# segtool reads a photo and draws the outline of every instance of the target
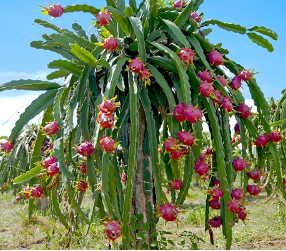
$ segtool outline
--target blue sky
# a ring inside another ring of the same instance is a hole
[[[239,24],[249,28],[255,25],[261,25],[274,30],[278,35],[277,42],[269,38],[274,47],[274,51],[270,54],[267,50],[252,43],[247,36],[225,31],[213,26],[209,26],[214,29],[211,35],[209,35],[210,42],[215,43],[222,42],[224,48],[230,51],[228,57],[233,60],[242,65],[247,69],[251,68],[260,73],[255,75],[258,83],[264,93],[266,98],[273,97],[278,100],[281,94],[281,90],[286,87],[286,81],[284,75],[286,52],[285,48],[286,42],[286,34],[284,26],[286,22],[286,17],[285,13],[286,5],[286,1],[282,0],[242,0],[238,1],[230,0],[205,0],[198,11],[204,13],[204,21],[213,18],[221,21]],[[27,1],[19,0],[1,2],[0,15],[0,30],[1,36],[0,45],[0,82],[19,79],[44,79],[45,75],[52,71],[45,66],[52,60],[59,58],[56,54],[48,51],[34,49],[30,47],[30,42],[34,40],[41,40],[42,33],[49,33],[52,31],[33,23],[34,19],[39,18],[49,21],[60,27],[71,29],[71,24],[76,21],[87,31],[91,25],[91,21],[95,19],[91,14],[77,13],[68,13],[59,18],[51,20],[49,16],[42,16],[37,4],[45,6],[47,2],[31,0]],[[0,135],[5,135],[16,119],[19,113],[39,94],[35,92],[10,91],[0,92]],[[63,0],[60,2],[63,6],[74,4],[88,4],[99,8],[105,5],[105,1],[101,0]],[[246,98],[251,98],[246,88],[242,91]]]

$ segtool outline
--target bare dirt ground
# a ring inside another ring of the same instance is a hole
[[[99,229],[99,237],[92,235],[84,237],[90,239],[90,241],[85,241],[84,244],[70,245],[66,245],[65,236],[66,232],[60,224],[52,220],[50,216],[45,216],[39,213],[35,215],[30,223],[27,219],[27,203],[15,203],[13,196],[9,195],[0,195],[0,249],[22,249],[107,249],[109,243],[105,243],[104,236]],[[247,207],[248,213],[248,219],[245,223],[239,222],[233,228],[233,242],[232,249],[237,250],[286,250],[286,207],[275,198],[271,199],[266,205],[265,202],[269,199],[264,196],[257,198],[249,198]],[[204,240],[206,242],[197,242],[198,248],[206,250],[225,250],[225,242],[221,229],[213,229],[215,245],[210,244],[208,232],[204,232],[203,200],[197,199],[190,199],[180,213],[178,225],[172,222],[165,223],[160,219],[157,230],[174,232],[166,238],[172,240],[176,244],[180,239],[179,234],[184,231],[193,233]],[[187,239],[185,245],[180,245],[170,246],[171,249],[191,249],[191,243]]]

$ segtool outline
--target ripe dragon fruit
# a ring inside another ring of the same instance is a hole
[[[178,215],[178,212],[177,207],[170,203],[166,203],[168,204],[162,204],[159,209],[159,213],[162,218],[166,221],[174,221],[176,220]]]
[[[210,72],[206,70],[204,71],[201,72],[201,71],[197,73],[197,77],[201,79],[201,81],[206,81],[210,83],[213,81],[213,78]]]
[[[200,23],[201,19],[201,17],[195,12],[191,12],[190,17],[191,18],[198,23]]]
[[[59,129],[58,123],[54,121],[50,122],[48,122],[46,126],[44,128],[44,132],[48,135],[53,135],[57,133]]]
[[[41,8],[42,14],[45,15],[49,15],[54,18],[59,17],[63,14],[64,10],[64,8],[59,4],[48,4],[48,7],[44,7],[40,6]]]
[[[47,176],[52,176],[58,173],[59,171],[58,163],[56,162],[54,163],[53,163],[50,165],[48,167],[46,172]]]
[[[244,168],[246,168],[248,164],[246,160],[242,158],[237,158],[233,160],[232,164],[233,168],[237,171],[242,171],[246,169]]]
[[[169,152],[171,158],[174,159],[178,160],[187,154],[189,150],[186,146],[180,145],[182,146],[178,145],[176,147]]]
[[[88,156],[92,155],[93,151],[94,153],[94,148],[91,142],[84,142],[82,143],[78,146],[76,150],[77,150],[78,153],[82,156],[88,157]]]
[[[79,181],[77,181],[76,184],[76,189],[81,192],[86,192],[86,191],[88,187],[88,185],[85,181],[81,180]]]
[[[119,145],[119,142],[115,142],[112,138],[107,136],[104,136],[100,138],[99,141],[100,142],[99,146],[104,149],[105,152],[114,152],[115,148]]]
[[[235,188],[237,189],[233,189],[231,193],[231,197],[237,200],[239,200],[244,197],[245,197],[245,195],[242,189]]]
[[[222,85],[225,87],[227,84],[227,80],[223,77],[225,76],[217,75],[217,77]]]
[[[236,199],[232,199],[234,200],[229,201],[227,205],[230,211],[236,214],[237,214],[242,211],[244,207],[241,201]]]
[[[251,79],[252,77],[253,79],[253,75],[250,71],[246,70],[244,70],[240,72],[239,73],[238,77],[239,76],[241,80],[245,81],[245,82]]]
[[[109,11],[107,10],[102,10],[97,14],[95,16],[97,20],[97,24],[100,26],[104,26],[109,24],[111,20],[111,15]]]
[[[36,186],[31,189],[31,194],[30,194],[32,198],[41,198],[43,196],[44,190],[43,188],[39,186]]]
[[[151,80],[150,79],[150,78],[152,75],[149,70],[150,69],[143,68],[142,72],[139,73],[139,80],[142,80],[144,82],[145,86],[148,84],[150,85]]]
[[[238,105],[237,110],[237,111],[241,117],[246,119],[250,116],[252,115],[251,108],[246,105],[242,103]]]
[[[201,95],[207,98],[208,97],[209,97],[214,94],[214,89],[213,84],[206,81],[205,81],[201,82],[201,83],[199,87],[199,91]]]
[[[249,171],[247,174],[250,179],[257,180],[262,176],[262,171],[257,169],[252,169],[254,170]]]
[[[197,106],[190,105],[186,105],[185,107],[184,114],[185,117],[188,122],[193,123],[194,123],[201,120],[202,118],[202,111],[199,110]]]
[[[258,195],[261,191],[261,188],[254,184],[255,185],[248,185],[246,188],[249,194],[253,195],[254,196]]]
[[[229,113],[231,113],[233,110],[233,105],[231,99],[228,97],[226,96],[222,99],[221,104],[221,108]]]
[[[206,175],[209,171],[209,167],[206,163],[202,161],[199,161],[195,163],[194,168],[196,173],[201,176]]]
[[[96,121],[99,125],[100,123],[100,128],[103,129],[103,128],[105,129],[114,127],[114,123],[115,119],[112,114],[106,113],[98,113],[98,116]]]
[[[184,0],[178,0],[174,2],[173,3],[173,7],[178,8],[184,8],[185,7],[185,3]]]
[[[120,106],[120,103],[119,102],[115,102],[115,101],[117,97],[116,96],[111,99],[105,99],[107,98],[103,97],[103,102],[99,105],[98,106],[99,109],[101,113],[103,113],[112,114],[116,109],[116,108]]]
[[[220,187],[220,183],[219,178],[218,180],[217,178],[213,180],[213,186],[217,186]]]
[[[235,134],[240,134],[240,127],[239,123],[236,123],[234,127],[234,130]]]
[[[110,38],[106,38],[102,41],[104,49],[108,51],[112,51],[116,50],[118,45],[118,41],[115,38],[111,37]]]
[[[7,138],[5,139],[0,139],[0,152],[2,152],[2,151],[6,153],[8,153],[12,150],[14,146],[12,142],[13,141]]]
[[[213,199],[209,200],[209,205],[212,209],[219,210],[220,208],[220,204],[218,199]]]
[[[238,213],[238,218],[242,220],[243,221],[246,219],[247,213],[245,210],[242,210],[242,211]]]
[[[47,169],[49,166],[57,161],[57,158],[54,156],[50,156],[52,157],[48,157],[44,159],[41,163],[42,166]]]
[[[178,147],[177,140],[171,137],[170,137],[164,142],[165,150],[168,152],[170,152]]]
[[[223,197],[223,193],[221,189],[219,188],[221,187],[214,187],[210,189],[210,195],[213,199],[217,199],[217,200],[222,197]]]
[[[104,224],[104,230],[106,235],[109,240],[114,241],[119,237],[121,236],[121,227],[119,222],[117,221],[115,221],[107,220],[107,223]]]
[[[84,176],[87,172],[87,168],[86,165],[87,167],[86,163],[82,163],[80,167],[80,171]]]
[[[221,226],[222,225],[222,221],[220,216],[216,216],[212,218],[209,220],[208,219],[208,224],[212,227],[217,228]]]
[[[267,135],[269,141],[274,142],[272,143],[276,143],[281,141],[282,137],[280,133],[281,132],[275,131],[271,132]]]
[[[241,78],[240,80],[239,76],[234,76],[232,80],[231,81],[230,85],[231,87],[234,91],[239,89],[241,86]]]
[[[181,60],[185,65],[186,66],[190,65],[188,64],[193,64],[194,54],[193,50],[190,48],[182,48],[179,53],[178,55]]]
[[[195,142],[195,138],[193,134],[187,131],[180,131],[177,133],[177,137],[182,144],[189,146],[193,146],[193,145]]]
[[[138,73],[142,72],[144,66],[142,60],[138,59],[140,58],[136,58],[129,61],[130,62],[128,68],[131,71],[137,74],[140,74]]]
[[[254,143],[257,147],[262,147],[266,146],[268,142],[268,138],[266,134],[262,134],[264,135],[259,136]]]
[[[183,103],[178,103],[180,104],[176,105],[173,111],[173,115],[176,120],[180,122],[182,122],[186,120],[184,113],[185,107]]]
[[[216,66],[218,66],[222,64],[224,60],[223,55],[219,52],[216,50],[212,50],[208,55],[209,60],[210,64],[212,64]]]
[[[178,179],[174,179],[169,182],[169,187],[172,189],[177,191],[181,189],[182,185],[182,181]]]
[[[218,89],[217,88],[214,92],[212,98],[211,96],[212,101],[215,106],[219,106],[223,99],[223,96],[220,90]]]
[[[127,177],[126,173],[122,173],[121,178],[121,182],[124,183],[126,182]]]

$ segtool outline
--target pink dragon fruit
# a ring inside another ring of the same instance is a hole
[[[249,71],[248,70],[244,70],[240,72],[239,73],[238,77],[239,76],[241,80],[246,81],[251,80],[249,79],[253,78],[253,74]]]
[[[209,200],[209,205],[212,209],[219,210],[220,208],[220,204],[218,199],[213,199]]]
[[[64,10],[64,8],[59,4],[48,4],[48,7],[45,7],[39,6],[43,8],[41,10],[43,15],[49,15],[54,18],[59,17],[63,14]]]
[[[142,72],[144,66],[142,60],[138,59],[140,58],[136,58],[131,60],[130,59],[130,63],[128,67],[129,70],[137,74],[140,74],[138,73]]]
[[[238,105],[237,110],[237,111],[241,117],[246,119],[250,116],[252,115],[251,108],[246,105],[242,103]]]
[[[57,133],[59,129],[58,123],[54,121],[50,122],[48,122],[46,126],[44,128],[44,132],[48,135],[53,135]]]
[[[119,222],[117,221],[115,221],[107,220],[107,223],[104,224],[104,230],[106,235],[109,240],[114,241],[119,237],[121,236],[121,227]]]
[[[262,176],[262,171],[257,169],[252,169],[254,170],[249,171],[247,174],[250,179],[257,180]]]
[[[86,165],[87,167],[86,163],[82,163],[82,164],[80,168],[80,172],[84,175],[87,173],[87,169]]]
[[[236,214],[237,214],[242,211],[244,207],[241,201],[239,200],[234,199],[230,201],[229,201],[227,205],[230,211]]]
[[[46,172],[47,176],[52,176],[58,173],[59,171],[58,163],[56,162],[54,163],[53,163],[50,165],[48,167]]]
[[[190,17],[191,18],[198,23],[200,23],[201,19],[201,17],[195,12],[191,12]]]
[[[107,38],[102,41],[104,49],[108,51],[112,51],[116,50],[118,45],[118,41],[114,38],[110,37],[111,38]]]
[[[242,211],[238,213],[238,218],[243,221],[245,220],[247,216],[247,212],[244,210],[242,210]]]
[[[80,155],[88,157],[88,156],[92,155],[92,154],[94,150],[94,148],[91,142],[84,142],[82,143],[78,146],[76,150],[77,150],[77,151]]]
[[[111,114],[115,111],[118,106],[119,108],[119,102],[115,102],[116,98],[117,97],[115,97],[111,99],[106,99],[104,96],[103,101],[98,107],[101,113]]]
[[[174,179],[169,182],[169,187],[172,189],[177,191],[181,189],[182,185],[182,181],[178,179]]]
[[[222,221],[220,216],[216,216],[212,218],[209,220],[208,219],[208,224],[212,227],[217,228],[221,226],[222,225]]]
[[[177,137],[181,143],[188,146],[192,146],[195,142],[195,138],[193,134],[187,131],[180,131],[177,133]]]
[[[227,84],[227,80],[223,77],[225,76],[217,75],[217,77],[222,85],[225,87]]]
[[[235,134],[240,134],[240,127],[239,123],[236,123],[234,127],[234,130]]]
[[[88,187],[88,185],[85,181],[81,180],[77,182],[76,183],[76,189],[81,192],[86,192],[86,191]]]
[[[232,164],[233,168],[237,171],[242,171],[246,169],[244,168],[246,168],[248,164],[246,160],[242,158],[237,158],[233,160]]]
[[[178,55],[181,60],[185,65],[186,66],[190,65],[188,64],[193,64],[194,54],[193,50],[190,48],[182,48],[179,53]]]
[[[209,167],[206,163],[202,161],[199,161],[195,163],[194,168],[196,173],[201,176],[206,175],[209,171]]]
[[[233,105],[231,99],[228,97],[226,96],[222,99],[221,104],[221,108],[229,113],[231,113],[233,110]]]
[[[178,147],[177,140],[171,137],[169,137],[164,143],[165,149],[167,152],[171,152],[171,151],[176,149]]]
[[[160,207],[159,212],[162,218],[166,221],[174,221],[176,220],[178,215],[178,212],[177,207],[170,203],[166,203],[168,204],[162,204]]]
[[[115,119],[112,114],[106,113],[98,113],[98,116],[96,121],[99,125],[100,124],[101,129],[104,128],[104,129],[109,128],[110,128],[114,127],[114,123]]]
[[[184,8],[185,7],[185,3],[184,0],[178,0],[174,2],[173,3],[173,7],[180,8]]]
[[[119,142],[115,142],[112,138],[107,136],[104,136],[100,138],[99,141],[100,142],[99,146],[105,150],[103,151],[110,152],[114,152],[115,148],[119,145]]]
[[[205,81],[201,82],[201,83],[199,87],[199,91],[201,95],[205,97],[209,97],[214,94],[214,89],[213,84],[206,81]]]
[[[182,122],[186,120],[184,113],[185,107],[183,103],[178,103],[180,104],[176,105],[173,111],[173,115],[177,121]]]
[[[231,197],[237,200],[239,200],[244,197],[245,197],[245,195],[242,189],[235,188],[237,189],[233,189],[231,193]]]
[[[97,24],[100,26],[104,26],[109,24],[111,20],[111,15],[109,11],[107,10],[102,10],[97,14],[95,16],[97,20]]]
[[[241,80],[239,76],[234,76],[234,77],[231,81],[230,85],[233,90],[238,90],[241,86]]]
[[[212,101],[215,106],[219,106],[223,99],[223,96],[220,90],[218,89],[216,89],[213,94],[213,97],[211,97]]]
[[[248,185],[246,188],[249,194],[253,195],[254,196],[258,195],[261,191],[261,188],[254,184],[255,185]]]
[[[213,186],[217,186],[220,187],[220,183],[219,178],[218,180],[217,178],[213,180]]]
[[[48,157],[44,159],[41,163],[42,166],[47,169],[49,166],[57,161],[57,158],[54,156],[50,156],[52,157]]]
[[[12,150],[14,146],[12,142],[13,141],[7,138],[5,139],[0,139],[0,152],[2,152],[2,151],[6,153],[8,153]]]
[[[267,136],[269,141],[273,142],[274,143],[280,142],[282,138],[282,135],[281,137],[280,132],[276,131],[272,131],[274,132],[270,132]]]
[[[31,197],[34,198],[40,198],[42,197],[44,192],[43,188],[39,186],[36,186],[32,188],[31,191]]]
[[[221,189],[219,188],[221,187],[214,187],[210,189],[210,195],[213,199],[217,199],[217,200],[222,197],[223,197],[223,193]]]
[[[206,81],[210,83],[213,81],[213,78],[210,72],[206,70],[204,71],[201,72],[201,71],[197,73],[197,77],[201,79],[201,81]]]
[[[262,147],[266,146],[268,142],[268,138],[266,134],[262,134],[264,135],[259,136],[254,143],[257,147]]]
[[[186,105],[185,107],[184,114],[185,117],[188,122],[193,123],[194,123],[202,119],[202,111],[199,110],[197,106],[190,105]]]
[[[149,84],[149,86],[151,81],[150,78],[152,76],[149,70],[150,69],[143,68],[142,72],[139,73],[139,80],[140,80],[144,81],[146,87],[147,84]]]
[[[216,50],[212,50],[208,55],[209,60],[210,64],[214,64],[212,65],[218,66],[222,64],[224,60],[223,55]]]

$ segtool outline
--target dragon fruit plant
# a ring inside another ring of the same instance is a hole
[[[63,6],[51,5],[44,11],[52,16],[64,18],[74,12],[83,12],[91,16],[96,32],[88,35],[78,22],[72,25],[73,30],[62,29],[49,21],[36,18],[35,23],[52,30],[52,35],[43,34],[43,40],[30,42],[33,48],[49,50],[63,56],[47,64],[48,68],[56,70],[46,76],[49,81],[29,80],[12,81],[0,84],[0,91],[13,88],[45,91],[27,107],[16,123],[10,136],[1,141],[3,160],[0,170],[2,184],[7,180],[9,168],[22,164],[16,162],[19,152],[14,149],[30,143],[31,149],[24,174],[20,173],[12,179],[15,184],[23,183],[29,180],[29,187],[40,183],[45,195],[49,197],[60,220],[67,229],[80,228],[79,224],[88,225],[84,229],[88,230],[97,211],[102,218],[110,218],[105,225],[106,237],[114,242],[122,241],[122,249],[141,249],[143,244],[141,240],[130,237],[136,234],[130,227],[132,215],[143,215],[143,223],[149,222],[149,229],[140,227],[136,230],[147,232],[144,247],[150,250],[158,219],[180,222],[180,207],[185,201],[194,175],[209,185],[207,206],[222,212],[211,220],[206,209],[206,227],[221,229],[226,239],[226,249],[231,249],[234,210],[242,220],[246,219],[246,212],[238,197],[243,194],[235,192],[231,193],[237,172],[248,174],[252,146],[259,152],[254,169],[263,170],[263,157],[260,153],[265,148],[269,149],[275,161],[271,172],[277,176],[277,186],[282,185],[282,173],[277,150],[280,134],[272,134],[269,122],[270,115],[266,100],[253,75],[240,65],[228,58],[228,52],[219,44],[215,45],[206,37],[205,28],[212,25],[246,35],[253,41],[270,51],[274,49],[265,36],[277,39],[276,33],[262,26],[245,27],[212,19],[206,20],[202,19],[203,1],[173,1],[171,6],[164,0],[144,0],[140,3],[134,0],[106,0],[106,5],[99,9],[85,4]],[[28,141],[21,138],[22,129],[34,116],[43,111],[41,128],[45,128],[45,135],[41,130]],[[240,160],[235,160],[231,140],[230,117],[235,117],[239,125],[242,149]],[[82,221],[71,221],[65,217],[59,206],[60,200],[57,189],[64,191],[74,212]],[[240,83],[248,87],[258,110],[257,114],[252,113],[240,91]],[[81,208],[81,194],[88,189],[93,195],[91,212],[87,215]],[[204,122],[209,125],[211,150],[205,151],[202,146],[203,135],[202,130]],[[43,157],[40,152],[46,136],[52,147],[47,146]],[[260,185],[256,189],[248,186],[248,194],[259,194]],[[243,177],[244,191],[248,185],[248,175],[238,175]],[[29,200],[29,216],[33,213],[33,200]],[[231,79],[223,69],[227,69],[235,76],[235,80]],[[55,80],[62,77],[66,79],[63,85],[58,84]],[[82,163],[86,164],[85,176],[79,167]],[[256,130],[256,122],[263,126],[263,130]],[[170,195],[165,192],[172,180]],[[253,143],[249,148],[248,140]],[[281,190],[286,199],[286,192]],[[46,124],[52,121],[52,126]]]

